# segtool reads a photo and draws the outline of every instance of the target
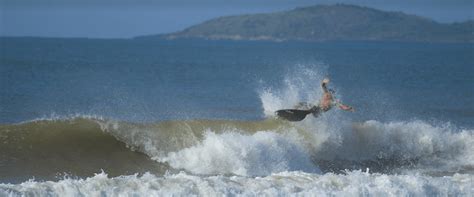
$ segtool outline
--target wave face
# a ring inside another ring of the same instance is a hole
[[[217,174],[230,174],[246,176],[267,175],[273,172],[279,172],[289,170],[304,170],[318,173],[318,168],[311,160],[310,154],[301,143],[301,136],[297,132],[304,133],[303,129],[295,128],[286,122],[274,119],[269,119],[262,121],[242,121],[208,120],[180,121],[171,121],[152,124],[131,125],[126,123],[114,122],[101,123],[104,130],[112,133],[135,149],[147,154],[154,160],[167,163],[175,169],[183,169],[192,173],[208,175]]]
[[[16,178],[24,180],[33,177],[48,180],[64,173],[80,177],[87,176],[102,169],[113,176],[141,172],[151,172],[160,176],[167,171],[185,170],[189,173],[207,175],[226,174],[244,176],[263,176],[286,171],[301,171],[310,173],[333,172],[338,173],[342,170],[353,170],[369,168],[372,172],[395,173],[412,170],[431,175],[442,175],[466,172],[472,173],[474,164],[474,145],[473,130],[458,130],[448,126],[434,126],[421,121],[382,123],[374,120],[335,127],[330,127],[328,122],[317,119],[310,119],[297,123],[291,123],[271,118],[261,121],[235,121],[213,120],[173,121],[146,124],[94,119],[75,118],[63,120],[47,120],[24,123],[17,125],[5,125],[0,127],[2,164],[2,179],[9,180]]]
[[[131,174],[139,172],[160,172],[163,166],[154,162],[144,154],[132,151],[128,148],[126,143],[120,141],[110,134],[103,132],[96,120],[81,118],[58,120],[39,120],[20,124],[0,126],[0,182],[15,182],[27,180],[33,178],[40,180],[57,180],[62,178],[66,175],[71,176],[81,176],[79,177],[92,176],[96,171],[104,170],[114,176],[125,174]]]

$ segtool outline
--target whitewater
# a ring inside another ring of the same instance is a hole
[[[0,66],[0,196],[474,196],[474,118],[472,64],[472,44],[442,44],[365,42],[283,43],[187,40],[161,41],[77,39],[0,38],[2,53]],[[354,113],[333,109],[316,118],[309,115],[301,122],[290,122],[274,117],[275,110],[293,108],[298,102],[317,103],[322,94],[320,83],[324,77],[331,77],[330,88],[336,90],[335,97],[356,109]]]
[[[286,196],[290,195],[317,196],[472,196],[474,189],[474,130],[458,128],[448,123],[435,125],[421,120],[384,122],[373,120],[358,122],[351,121],[342,111],[331,111],[318,118],[309,118],[295,123],[277,119],[273,114],[275,110],[288,107],[302,99],[317,100],[320,90],[305,91],[312,83],[316,83],[322,78],[321,74],[303,68],[304,78],[309,80],[287,78],[281,89],[262,88],[260,92],[261,103],[266,118],[252,121],[236,120],[174,120],[151,123],[136,123],[93,116],[77,116],[33,120],[17,124],[1,126],[2,149],[10,150],[10,154],[3,155],[2,162],[8,163],[1,173],[10,175],[10,181],[36,173],[39,179],[0,184],[0,196],[146,196],[150,195],[165,196],[171,195],[186,196],[190,195],[213,196],[227,195],[234,196]],[[40,168],[34,163],[39,154],[43,160],[54,162],[61,159],[57,154],[67,155],[71,163],[55,164]],[[105,164],[97,158],[108,158],[107,169],[100,169]],[[134,156],[135,152],[144,153],[144,156]],[[24,145],[38,151],[25,150]],[[130,175],[133,168],[137,172]],[[70,168],[76,164],[78,168]],[[23,166],[19,171],[18,165]]]
[[[369,121],[352,126],[352,132],[340,133],[331,133],[330,126],[310,133],[305,128],[273,120],[259,122],[209,121],[188,121],[140,125],[93,119],[76,118],[64,120],[54,120],[54,123],[41,121],[34,124],[42,124],[97,124],[93,132],[103,132],[126,144],[130,150],[142,152],[157,162],[168,165],[152,172],[137,173],[130,175],[108,176],[107,171],[100,171],[86,178],[75,177],[71,175],[62,175],[55,181],[30,180],[14,184],[4,183],[0,185],[0,196],[67,196],[166,195],[201,195],[205,196],[228,195],[258,196],[262,195],[277,196],[297,195],[324,196],[340,195],[411,196],[416,195],[471,196],[473,191],[473,165],[474,145],[473,130],[453,130],[448,126],[436,127],[420,121],[387,123]],[[134,158],[124,155],[115,161],[122,164],[110,167],[120,174],[126,174],[127,169],[118,169],[124,166],[129,170],[134,167]],[[87,163],[95,160],[78,155],[75,161]],[[109,152],[101,152],[99,157],[108,158]],[[107,146],[103,144],[90,150],[91,152]],[[135,162],[147,163],[144,157]],[[98,143],[117,143],[114,141],[101,141]],[[63,150],[66,155],[76,151]],[[91,142],[83,142],[82,146],[87,147]],[[64,139],[72,142],[77,139]],[[146,166],[151,171],[155,169]]]

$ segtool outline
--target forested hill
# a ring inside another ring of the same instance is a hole
[[[269,40],[278,41],[291,40],[314,41],[345,40],[403,41],[440,42],[474,42],[474,20],[461,23],[440,23],[430,19],[414,15],[405,14],[401,12],[388,12],[370,8],[351,5],[338,4],[336,5],[321,5],[299,8],[288,11],[272,13],[219,17],[174,33],[158,35],[144,36],[137,38],[164,38],[168,39],[187,38],[221,39],[242,40]]]

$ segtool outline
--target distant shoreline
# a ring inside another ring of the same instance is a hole
[[[63,40],[67,41],[72,40],[79,40],[102,41],[126,41],[149,42],[172,42],[176,41],[180,42],[185,41],[210,42],[231,42],[240,43],[245,42],[249,43],[253,42],[281,44],[290,43],[322,44],[327,43],[389,43],[412,44],[461,44],[474,45],[474,42],[433,42],[411,41],[402,41],[380,40],[335,40],[315,41],[293,40],[283,40],[279,41],[267,40],[250,40],[216,39],[194,38],[178,38],[174,39],[160,38],[147,39],[134,37],[130,38],[109,38],[69,37],[52,37],[30,36],[0,36],[0,41],[1,39],[8,40],[26,40],[30,39],[35,40]]]
[[[464,22],[442,23],[420,16],[398,12],[383,11],[371,8],[344,4],[322,5],[298,8],[288,11],[260,14],[250,14],[215,18],[174,33],[139,36],[135,39],[170,39],[193,38],[212,40],[261,40],[277,42],[294,40],[311,42],[330,41],[398,41],[421,42],[449,42],[474,43],[474,21],[470,20]]]

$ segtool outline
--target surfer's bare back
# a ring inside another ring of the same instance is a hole
[[[355,111],[353,107],[343,104],[339,100],[335,100],[333,95],[333,91],[327,88],[328,83],[330,82],[329,77],[322,80],[321,86],[323,90],[323,95],[318,104],[318,105],[310,107],[311,106],[305,103],[299,103],[295,108],[297,109],[284,109],[276,111],[276,115],[280,118],[290,121],[300,121],[304,119],[308,114],[312,113],[316,117],[320,115],[321,113],[329,111],[333,106],[336,106],[343,110],[348,111],[354,112]]]

